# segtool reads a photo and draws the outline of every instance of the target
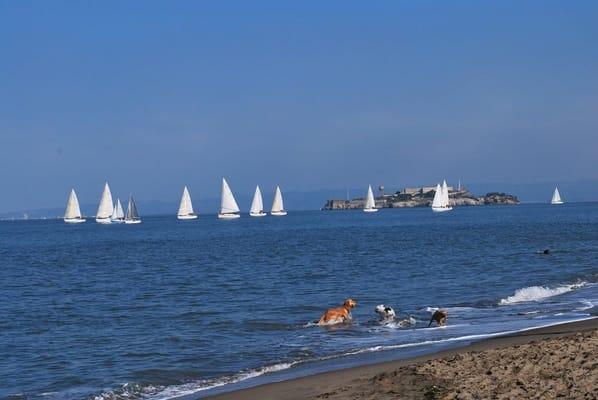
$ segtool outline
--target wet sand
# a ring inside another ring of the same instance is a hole
[[[264,385],[209,397],[213,400],[270,399],[439,399],[510,399],[514,398],[537,399],[557,398],[570,399],[598,399],[598,317],[590,320],[557,325],[480,341],[467,346],[411,359],[388,362],[324,373],[297,379]]]

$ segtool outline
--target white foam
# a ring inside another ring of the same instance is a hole
[[[552,288],[541,286],[532,286],[516,290],[513,295],[500,300],[499,305],[505,305],[542,300],[548,298],[566,293],[581,287],[585,285],[585,282],[577,284],[563,285]]]
[[[249,370],[240,372],[234,375],[220,378],[195,381],[186,384],[174,385],[163,387],[146,397],[155,400],[165,400],[187,395],[215,388],[229,384],[237,383],[245,380],[253,378],[269,373],[285,370],[299,363],[299,360],[294,362],[280,363]]]
[[[303,360],[277,364],[240,372],[234,375],[218,378],[201,380],[179,385],[163,386],[150,385],[142,387],[137,384],[124,384],[120,390],[105,392],[94,397],[94,400],[104,400],[134,398],[157,400],[167,400],[243,381],[269,373],[285,370],[305,362],[321,361],[367,353],[445,343],[474,340],[478,340],[516,333],[560,324],[568,322],[588,320],[595,317],[588,317],[552,323],[516,330],[479,334],[475,334],[443,339],[392,345],[382,345],[365,348],[338,354]]]
[[[584,311],[590,309],[594,307],[594,303],[592,301],[582,300],[580,301],[584,304],[586,304],[582,307],[577,308],[573,311]]]

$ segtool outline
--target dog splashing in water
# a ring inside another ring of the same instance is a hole
[[[417,321],[413,317],[409,316],[409,317],[399,321],[396,321],[396,312],[392,307],[381,304],[376,306],[375,311],[379,316],[382,324],[394,323],[398,323],[399,326],[404,327],[415,325]]]
[[[432,314],[428,327],[430,327],[434,321],[435,323],[436,321],[437,326],[444,326],[447,324],[448,316],[448,311],[443,309],[438,309]]]
[[[351,311],[358,303],[354,300],[350,298],[346,299],[341,307],[333,308],[327,310],[321,317],[318,322],[318,325],[323,326],[343,323],[347,323],[351,322]]]

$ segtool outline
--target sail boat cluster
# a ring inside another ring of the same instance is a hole
[[[116,223],[137,224],[142,222],[134,199],[130,195],[126,215],[118,197],[114,204],[108,181],[104,187],[96,214],[96,222],[102,224],[111,224]],[[240,209],[226,180],[223,177],[222,184],[221,205],[218,219],[233,219],[240,218]],[[71,189],[68,200],[64,218],[65,223],[81,223],[87,221],[82,216],[78,199],[75,190]],[[194,210],[189,190],[185,185],[182,195],[177,216],[178,220],[190,220],[197,219],[198,215]],[[249,215],[253,217],[263,217],[267,215],[264,209],[262,195],[259,186],[257,186],[254,195]],[[282,193],[277,185],[270,215],[275,216],[284,216],[288,213],[284,208]]]
[[[133,196],[129,196],[126,215],[119,198],[114,203],[108,182],[106,182],[104,188],[96,214],[96,222],[102,224],[124,223],[129,224],[138,224],[142,222]],[[236,219],[241,217],[240,210],[232,191],[224,177],[222,182],[221,204],[218,219]],[[82,215],[77,195],[74,189],[70,190],[64,217],[64,223],[75,224],[87,221]],[[445,179],[442,184],[437,184],[431,207],[433,212],[444,212],[452,210],[449,200],[449,189]],[[194,211],[190,194],[187,186],[184,186],[177,216],[178,220],[193,220],[198,218],[198,214]],[[259,185],[255,189],[249,213],[250,217],[263,217],[267,215],[264,209],[262,194]],[[273,216],[283,216],[287,215],[284,205],[281,190],[277,185],[270,213]],[[371,185],[369,184],[363,211],[369,213],[377,212],[375,201]],[[564,203],[556,186],[550,203],[554,205],[559,205]]]
[[[452,210],[449,201],[449,192],[448,185],[444,179],[442,185],[438,184],[437,185],[434,198],[432,204],[432,210],[435,212],[444,212]],[[378,211],[375,205],[375,201],[371,185],[369,185],[368,188],[366,199],[363,211],[369,213]]]
[[[139,215],[135,201],[132,195],[130,194],[126,216],[119,198],[114,203],[108,182],[106,182],[104,188],[96,214],[96,222],[102,224],[111,224],[115,223],[136,224],[141,223],[141,219]],[[65,223],[81,223],[87,221],[82,216],[78,199],[75,191],[73,188],[70,193],[64,217]]]
[[[220,219],[233,219],[240,218],[240,210],[231,189],[226,180],[223,177],[222,182],[221,207],[217,217]],[[267,215],[264,209],[261,191],[258,184],[255,190],[249,213],[250,217],[263,217]],[[279,186],[276,186],[275,194],[270,214],[273,216],[285,216],[287,213],[284,208],[282,194]]]

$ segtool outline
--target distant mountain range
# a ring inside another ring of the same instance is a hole
[[[491,192],[502,192],[514,194],[523,202],[549,202],[556,184],[558,186],[564,201],[569,202],[598,201],[598,181],[580,181],[576,182],[562,182],[528,184],[506,183],[464,183],[468,190],[475,194],[483,194]],[[323,207],[328,199],[341,199],[352,198],[365,195],[367,187],[347,189],[340,188],[309,191],[295,191],[283,192],[285,208],[289,210],[317,210]],[[170,214],[175,215],[178,209],[178,202],[169,202],[157,200],[145,201],[141,198],[136,200],[141,215],[159,215]],[[29,218],[47,218],[62,217],[66,203],[65,197],[65,205],[42,209],[20,210],[10,212],[0,213],[0,219],[24,218],[25,214]],[[194,208],[201,214],[214,214],[219,210],[220,198],[202,198],[193,197]],[[240,194],[234,194],[242,211],[248,212],[253,193],[246,195]],[[81,207],[82,213],[87,216],[95,215],[97,208],[97,203],[83,203]],[[266,210],[270,208],[272,199],[268,196],[264,198]],[[403,188],[387,187],[386,193],[394,192]],[[455,186],[457,182],[449,182]]]

